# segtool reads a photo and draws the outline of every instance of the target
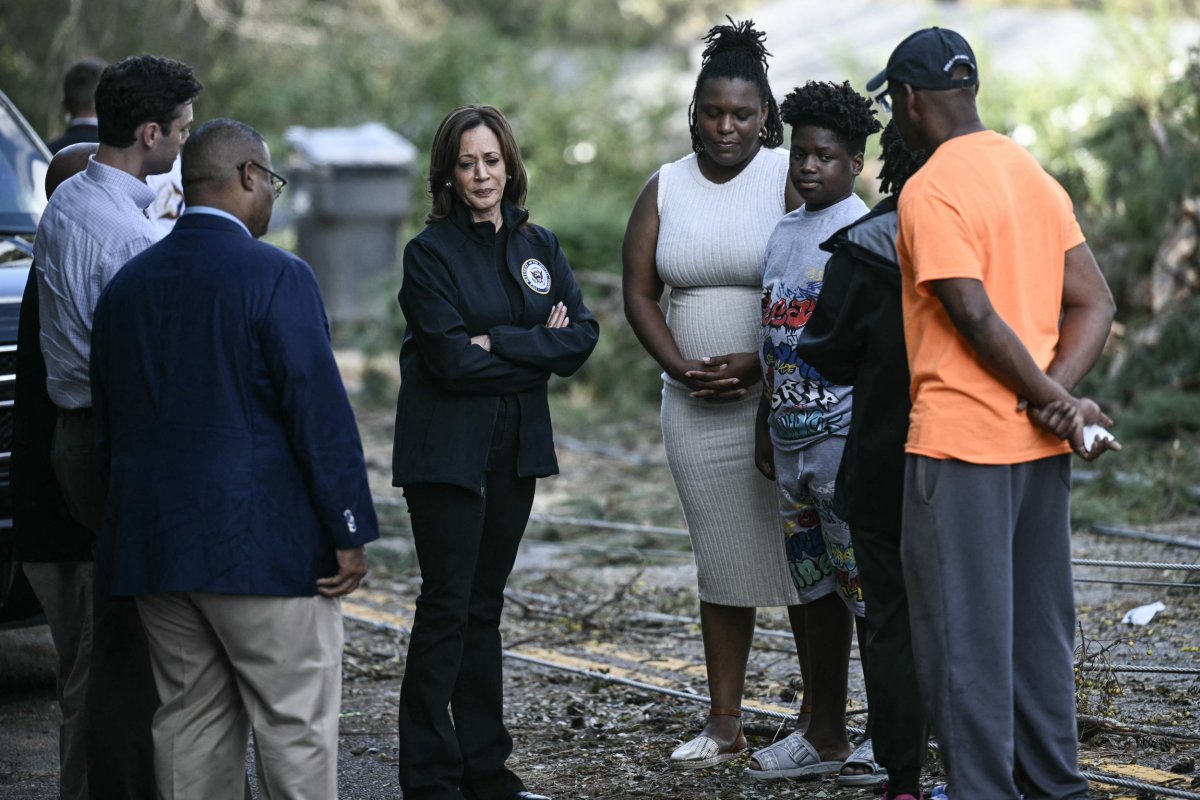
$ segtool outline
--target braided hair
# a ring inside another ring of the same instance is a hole
[[[927,149],[911,151],[906,147],[894,123],[890,121],[882,132],[880,138],[882,165],[879,173],[880,191],[884,194],[899,194],[907,180],[928,161],[931,151]]]
[[[835,83],[808,81],[803,88],[797,87],[785,97],[781,110],[783,121],[795,128],[810,125],[832,131],[852,155],[864,152],[867,136],[882,130],[882,124],[875,118],[876,112],[870,100],[856,92],[847,81],[839,85]]]
[[[764,45],[766,34],[755,29],[752,19],[736,23],[728,17],[730,25],[718,25],[711,28],[702,40],[707,44],[702,53],[701,66],[688,112],[693,151],[698,155],[705,150],[699,135],[696,102],[705,81],[722,78],[745,80],[756,85],[764,103],[768,108],[768,115],[759,136],[764,146],[774,148],[782,145],[784,138],[780,113],[767,79],[767,58],[771,55]]]

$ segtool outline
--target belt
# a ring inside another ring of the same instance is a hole
[[[59,407],[58,412],[63,418],[71,420],[90,420],[93,416],[93,407],[84,407],[69,409]]]

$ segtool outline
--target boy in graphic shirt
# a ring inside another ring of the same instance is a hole
[[[849,527],[832,512],[835,480],[851,415],[851,388],[832,384],[797,356],[795,347],[820,294],[827,254],[819,245],[869,210],[853,192],[855,178],[862,170],[866,137],[882,129],[869,100],[845,84],[811,82],[787,95],[781,107],[782,119],[792,127],[789,179],[806,204],[780,219],[766,247],[763,283],[761,360],[766,387],[759,410],[756,443],[756,465],[767,478],[776,480],[790,570],[805,608],[812,686],[805,689],[813,705],[808,728],[755,753],[748,775],[755,778],[788,777],[841,771],[840,784],[873,785],[887,777],[874,761],[869,743],[852,754],[846,735],[844,720],[852,613],[861,622],[864,612]]]

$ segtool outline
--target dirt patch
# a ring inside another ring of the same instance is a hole
[[[569,669],[559,670],[511,659],[506,662],[507,712],[516,747],[512,763],[530,785],[557,797],[588,798],[870,798],[878,792],[838,787],[832,779],[755,784],[743,777],[744,761],[700,773],[673,773],[666,760],[671,750],[703,725],[703,706],[644,687],[616,684],[596,672],[621,677],[628,669],[673,691],[704,694],[703,661],[698,628],[685,618],[695,612],[689,564],[636,566],[597,563],[597,554],[564,553],[556,544],[528,543],[513,575],[504,625],[506,645],[516,654],[534,653],[563,662]],[[1152,625],[1136,629],[1118,625],[1125,609],[1147,598],[1118,596],[1081,610],[1081,628],[1119,643],[1105,654],[1107,666],[1144,665],[1195,667],[1196,593],[1178,595]],[[1091,678],[1081,678],[1081,700],[1106,702],[1090,709],[1108,721],[1194,732],[1200,691],[1195,677],[1114,673],[1099,695]],[[1141,732],[1123,733],[1100,726],[1090,727],[1080,755],[1095,770],[1128,763],[1165,770],[1193,765],[1178,776],[1178,788],[1191,787],[1197,743]],[[795,709],[800,676],[781,612],[764,610],[748,674],[747,700]],[[402,635],[357,630],[353,635],[353,653],[362,648],[369,665],[347,681],[348,694],[363,682],[391,684],[402,674]],[[394,595],[393,609],[402,620],[417,592],[417,580],[411,572],[377,574],[372,583],[375,601]],[[748,714],[746,721],[751,748],[765,745],[789,728],[775,719]],[[866,704],[858,663],[851,663],[850,709],[861,709]],[[1083,557],[1095,558],[1110,549],[1106,541],[1084,534],[1076,539]],[[930,758],[928,785],[943,781],[937,758]],[[392,706],[379,721],[391,725],[396,710]],[[1097,785],[1095,796],[1117,796]],[[850,725],[862,725],[862,716],[850,716]],[[581,662],[593,675],[578,674]]]
[[[668,754],[703,725],[704,704],[662,693],[706,693],[692,565],[685,539],[665,533],[607,531],[545,521],[532,524],[510,583],[504,626],[506,647],[526,660],[506,660],[506,708],[515,746],[512,765],[534,789],[563,798],[868,799],[876,790],[839,788],[832,779],[756,783],[743,777],[744,761],[696,774],[671,771]],[[1100,721],[1087,726],[1080,756],[1091,765],[1133,764],[1161,770],[1178,769],[1177,788],[1200,792],[1196,769],[1199,743],[1163,735],[1163,731],[1197,731],[1200,693],[1197,676],[1112,671],[1120,667],[1172,666],[1187,670],[1200,667],[1200,590],[1190,587],[1139,586],[1132,582],[1183,582],[1188,573],[1079,566],[1076,577],[1128,583],[1077,583],[1081,640],[1092,656],[1080,679],[1080,709]],[[399,505],[379,504],[388,540],[372,550],[373,572],[353,603],[376,611],[390,630],[348,620],[340,751],[341,797],[353,800],[398,799],[396,715],[407,637],[404,632],[418,589],[400,491],[389,486],[393,409],[377,406],[358,409],[374,493]],[[683,519],[662,455],[656,415],[598,423],[569,407],[569,397],[556,397],[562,476],[541,482],[534,512],[556,518],[571,516],[682,529]],[[56,714],[53,703],[52,650],[44,627],[24,632],[0,631],[0,800],[37,800],[56,797]],[[747,701],[795,711],[800,673],[781,609],[763,609],[747,678]],[[1077,532],[1073,542],[1077,558],[1195,563],[1198,551]],[[745,716],[750,747],[762,746],[789,728],[772,716]],[[1160,599],[1166,607],[1144,628],[1120,624],[1126,610]],[[851,661],[850,711],[866,706],[860,669]],[[1199,537],[1200,520],[1190,518],[1168,526],[1173,535]],[[943,780],[937,758],[930,758],[927,785]],[[860,727],[862,714],[852,713],[847,723]],[[1094,797],[1116,795],[1097,786]]]

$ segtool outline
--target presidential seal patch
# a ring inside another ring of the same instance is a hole
[[[550,272],[538,259],[528,259],[521,265],[521,273],[524,283],[532,290],[541,295],[548,294],[551,285]]]

